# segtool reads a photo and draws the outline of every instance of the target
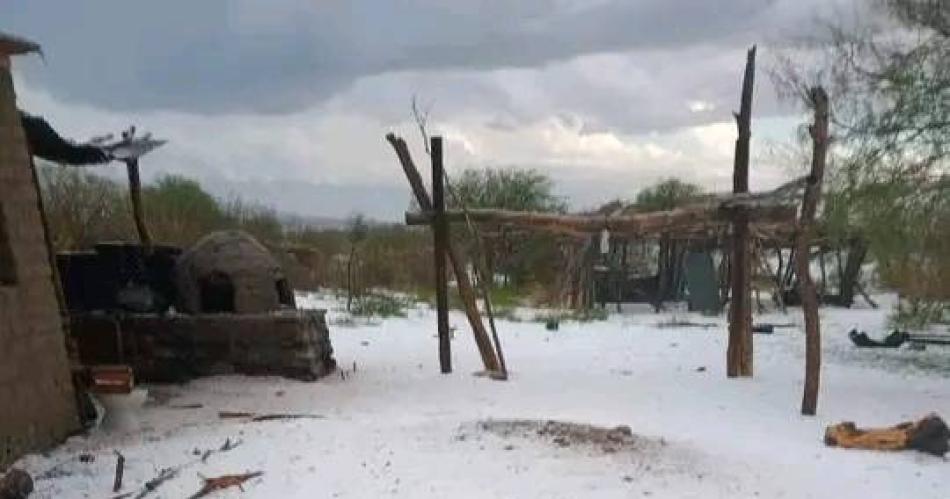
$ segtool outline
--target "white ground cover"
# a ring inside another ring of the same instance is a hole
[[[826,448],[821,441],[825,425],[851,419],[861,426],[886,426],[934,412],[950,418],[950,347],[931,347],[925,352],[856,350],[845,333],[855,325],[875,337],[883,336],[886,311],[823,309],[822,318],[824,363],[818,416],[799,416],[803,367],[803,336],[798,326],[755,337],[755,377],[729,381],[725,375],[726,319],[702,317],[684,312],[657,314],[642,310],[613,314],[605,321],[561,324],[558,331],[547,331],[541,322],[498,322],[511,374],[506,383],[472,375],[481,366],[463,314],[452,312],[454,374],[439,374],[434,312],[423,306],[409,312],[408,318],[389,318],[365,325],[334,325],[338,304],[326,296],[300,296],[306,306],[330,308],[332,342],[342,372],[313,383],[233,376],[204,379],[181,386],[151,386],[152,402],[141,412],[139,431],[111,432],[99,429],[86,436],[74,437],[47,455],[30,455],[17,463],[36,477],[37,497],[111,497],[116,449],[126,456],[123,492],[134,491],[165,468],[180,467],[176,476],[145,497],[182,498],[199,490],[202,477],[262,470],[263,476],[212,497],[305,498],[340,497],[483,498],[582,497],[945,498],[950,497],[950,461],[914,452],[893,453]],[[633,441],[607,453],[596,445],[556,442],[544,435],[486,431],[480,420],[552,420],[632,429]],[[257,422],[218,418],[218,411],[315,414],[323,418]],[[800,310],[756,316],[756,322],[801,324]],[[241,445],[200,460],[204,450],[218,448],[228,439]],[[668,326],[673,320],[715,324],[711,327]]]

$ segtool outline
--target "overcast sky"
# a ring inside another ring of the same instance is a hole
[[[736,109],[746,48],[758,43],[760,70],[772,63],[774,43],[806,32],[816,18],[832,8],[827,0],[181,0],[136,3],[126,0],[8,0],[0,3],[0,30],[28,37],[44,46],[45,58],[20,58],[15,66],[20,107],[46,116],[61,132],[81,140],[133,124],[171,142],[142,161],[147,178],[166,172],[196,177],[217,195],[238,194],[288,212],[335,217],[361,212],[378,219],[399,220],[410,199],[403,175],[383,136],[391,130],[408,138],[420,165],[427,164],[409,112],[412,95],[431,110],[430,131],[446,137],[446,160],[450,173],[468,167],[536,168],[555,178],[557,191],[578,208],[633,194],[659,179],[675,176],[721,191],[730,188],[735,129],[731,114]],[[752,188],[769,188],[792,174],[763,151],[772,143],[790,139],[802,118],[794,106],[777,100],[765,71],[759,71],[755,96]]]

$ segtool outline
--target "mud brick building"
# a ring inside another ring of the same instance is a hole
[[[11,57],[38,49],[34,44],[0,33],[0,470],[24,453],[45,448],[63,439],[79,427],[64,331],[58,305],[28,148],[17,109],[10,67]]]

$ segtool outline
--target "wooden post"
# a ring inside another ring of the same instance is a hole
[[[478,310],[474,291],[463,261],[449,241],[447,248],[448,259],[452,266],[456,279],[459,295],[463,303],[466,315],[472,329],[474,338],[486,371],[493,372],[499,370],[499,364],[488,333],[485,328]],[[421,177],[412,159],[407,146],[404,140],[390,133],[386,135],[386,139],[393,148],[400,162],[420,209],[424,211],[432,211],[432,202],[426,190]]]
[[[815,87],[810,90],[810,99],[814,112],[814,123],[809,129],[813,144],[811,170],[806,183],[799,227],[796,236],[796,267],[805,325],[806,348],[805,359],[805,376],[801,412],[804,416],[816,414],[818,392],[820,387],[821,344],[817,292],[810,273],[808,247],[810,243],[812,227],[820,198],[829,142],[829,110],[828,97],[822,87]]]
[[[451,350],[448,314],[448,290],[446,262],[448,241],[448,224],[445,217],[444,184],[443,149],[441,137],[431,137],[432,183],[432,195],[433,211],[435,215],[433,222],[435,275],[436,282],[435,286],[439,348],[439,357],[441,372],[448,373],[452,372],[451,363]]]
[[[731,268],[731,294],[729,314],[729,335],[727,351],[727,376],[732,377],[740,376],[747,377],[753,374],[752,316],[751,309],[751,257],[749,215],[747,209],[739,207],[734,214]],[[753,46],[748,52],[742,88],[740,112],[735,116],[738,130],[735,152],[733,186],[733,193],[749,193],[749,164],[751,129],[751,110],[753,93],[756,46]]]
[[[144,211],[141,194],[141,184],[138,159],[128,159],[126,163],[129,182],[129,188],[133,218],[138,236],[141,243],[147,253],[151,251],[152,243],[151,237],[145,223]]]

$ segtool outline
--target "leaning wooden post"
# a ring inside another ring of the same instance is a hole
[[[751,259],[749,214],[746,208],[738,207],[734,213],[733,224],[732,253],[730,280],[731,284],[731,294],[729,314],[729,335],[727,351],[727,377],[741,376],[745,377],[753,375],[753,356],[751,298]],[[753,46],[748,52],[742,88],[740,111],[736,116],[738,135],[735,148],[733,193],[749,193],[749,165],[751,129],[751,110],[753,93],[756,46]]]
[[[822,87],[815,87],[810,90],[809,97],[814,113],[814,123],[809,129],[813,144],[813,153],[810,173],[807,179],[798,230],[796,234],[796,250],[795,261],[804,318],[806,343],[805,364],[805,376],[801,411],[803,415],[815,415],[817,406],[817,400],[820,384],[821,347],[817,292],[810,273],[808,247],[812,237],[812,227],[820,198],[829,142],[829,111],[828,96]]]
[[[446,266],[447,247],[449,239],[448,232],[448,225],[445,215],[444,182],[442,137],[431,137],[432,184],[432,200],[434,217],[433,224],[434,243],[435,285],[439,347],[439,357],[441,372],[448,373],[452,372],[451,363],[451,352],[448,310],[448,288]]]
[[[132,208],[133,219],[140,242],[147,253],[151,251],[152,245],[151,237],[145,223],[144,211],[141,192],[141,184],[138,160],[136,157],[125,161],[129,180],[129,189]]]
[[[463,261],[449,241],[447,248],[447,255],[456,277],[459,295],[463,303],[466,315],[472,329],[474,338],[486,371],[491,372],[498,371],[499,365],[495,351],[477,308],[476,297]],[[400,162],[420,209],[425,212],[432,210],[432,203],[421,177],[412,159],[405,141],[389,132],[385,137],[394,150]]]

